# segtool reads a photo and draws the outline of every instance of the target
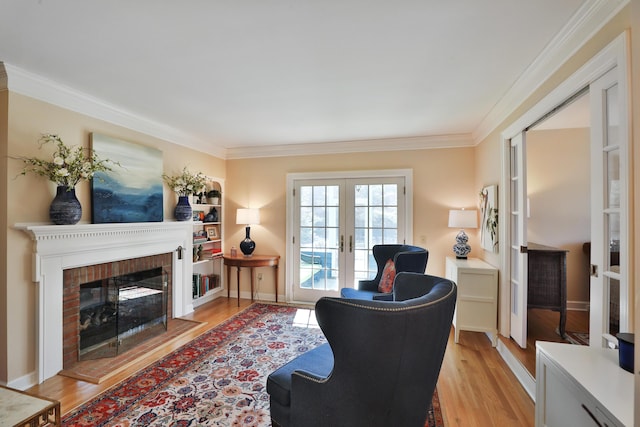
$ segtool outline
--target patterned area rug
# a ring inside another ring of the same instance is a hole
[[[584,345],[588,346],[589,344],[589,333],[577,332],[565,331],[565,339],[569,342],[573,344],[580,345]]]
[[[565,331],[565,335],[564,339],[568,342],[572,344],[579,345],[584,345],[589,346],[589,333],[581,332]],[[557,327],[555,331],[557,335],[560,335],[559,329]]]
[[[276,305],[254,304],[247,309],[92,400],[63,417],[62,426],[98,427],[169,426],[270,426],[269,397],[265,390],[266,378],[271,372],[295,357],[324,342],[324,336],[315,323],[314,311]],[[426,427],[444,426],[436,392]]]

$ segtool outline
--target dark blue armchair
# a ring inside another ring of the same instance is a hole
[[[372,249],[373,256],[377,265],[377,273],[374,279],[368,280],[360,280],[358,284],[358,289],[346,288],[341,288],[341,296],[345,298],[388,300],[392,300],[392,293],[385,293],[379,292],[378,287],[386,264],[389,259],[394,260],[396,274],[400,272],[407,272],[424,273],[426,269],[429,254],[428,250],[416,246],[400,244],[386,244],[384,245],[374,245]]]
[[[296,358],[269,375],[267,382],[272,422],[280,427],[297,426],[303,427],[324,426],[374,427],[383,426],[424,427],[443,359],[450,331],[456,298],[456,285],[447,279],[415,273],[398,273],[394,287],[394,301],[357,300],[341,298],[321,298],[316,304],[316,318],[328,342]]]

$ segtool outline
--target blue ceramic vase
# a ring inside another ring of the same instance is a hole
[[[244,240],[240,242],[240,248],[245,257],[246,256],[251,256],[256,246],[255,242],[250,238],[250,227],[246,226],[245,230],[246,232],[246,236]]]
[[[189,200],[188,196],[179,196],[178,204],[176,206],[174,210],[174,216],[177,221],[189,221],[192,217],[192,209]]]
[[[50,204],[49,215],[51,222],[57,225],[69,225],[76,224],[81,219],[82,213],[82,208],[80,203],[76,196],[75,188],[70,188],[67,186],[58,186],[55,197]]]

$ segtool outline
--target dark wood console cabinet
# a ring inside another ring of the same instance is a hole
[[[559,329],[560,334],[564,339],[565,333],[567,296],[566,285],[566,256],[567,250],[542,245],[534,243],[527,244],[528,264],[528,308],[537,308],[554,310],[560,312]]]

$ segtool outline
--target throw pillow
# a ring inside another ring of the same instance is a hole
[[[378,292],[384,293],[388,293],[392,292],[393,284],[395,277],[396,271],[394,261],[390,258],[386,263],[384,268],[382,274],[378,287]]]

